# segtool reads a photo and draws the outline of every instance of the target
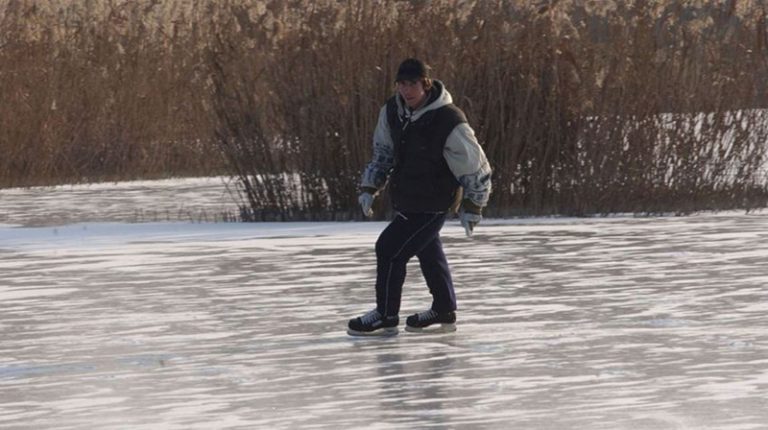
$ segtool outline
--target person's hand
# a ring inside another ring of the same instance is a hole
[[[459,214],[461,225],[464,227],[467,237],[472,237],[474,228],[480,221],[483,217],[481,215],[468,212],[461,210]]]
[[[464,227],[467,237],[472,237],[474,228],[482,219],[481,212],[481,208],[468,199],[465,199],[462,203],[461,208],[459,212],[459,216],[461,224]]]
[[[371,217],[373,214],[372,206],[374,201],[374,194],[370,190],[364,189],[364,191],[359,195],[358,200],[362,210],[363,214],[367,217]]]

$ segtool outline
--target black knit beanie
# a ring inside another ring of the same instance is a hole
[[[400,82],[405,80],[414,81],[424,78],[430,78],[430,74],[431,68],[420,60],[413,58],[408,58],[401,63],[398,69],[395,82]]]

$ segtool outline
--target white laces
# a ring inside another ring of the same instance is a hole
[[[377,320],[381,319],[381,314],[377,311],[379,310],[373,309],[375,310],[370,311],[362,316],[360,318],[362,323],[367,325]]]

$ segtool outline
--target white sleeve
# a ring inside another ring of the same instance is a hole
[[[361,183],[361,187],[368,187],[380,190],[385,186],[394,164],[394,146],[392,141],[387,118],[386,105],[381,108],[373,137],[373,153],[371,161],[367,164],[362,174]]]
[[[447,139],[444,151],[444,156],[450,169],[463,188],[464,198],[468,198],[478,206],[483,207],[487,205],[491,190],[491,169],[483,149],[479,144],[472,128],[466,123],[461,123],[455,127]]]

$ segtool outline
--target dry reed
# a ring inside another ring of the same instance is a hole
[[[392,91],[392,72],[403,57],[420,56],[430,63],[468,115],[494,167],[495,190],[487,212],[491,215],[687,212],[708,209],[764,207],[768,199],[765,154],[768,126],[765,116],[768,37],[765,6],[755,1],[556,1],[388,0],[304,1],[298,0],[88,1],[55,2],[8,0],[0,3],[0,180],[2,186],[187,174],[205,174],[224,167],[240,179],[244,219],[346,219],[360,217],[355,201],[357,179],[372,150],[370,141],[378,109]]]

